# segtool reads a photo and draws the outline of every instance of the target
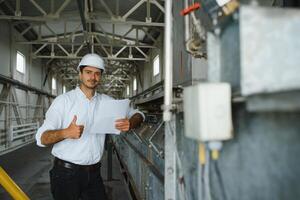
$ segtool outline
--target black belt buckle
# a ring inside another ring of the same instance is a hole
[[[94,171],[98,169],[100,169],[101,165],[101,163],[100,162],[92,165],[79,165],[68,162],[55,157],[54,164],[57,165],[61,166],[65,168],[72,169],[79,169],[77,168],[89,171]]]
[[[75,164],[70,163],[57,158],[55,158],[54,163],[54,165],[56,165],[69,169],[73,169],[77,168]]]

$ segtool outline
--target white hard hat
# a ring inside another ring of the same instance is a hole
[[[104,61],[99,55],[92,53],[91,54],[87,54],[83,57],[82,58],[77,68],[78,72],[80,70],[80,66],[89,66],[99,68],[101,70],[105,71],[104,65]]]

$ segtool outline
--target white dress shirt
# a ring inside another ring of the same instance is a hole
[[[77,116],[77,125],[84,125],[83,133],[79,139],[65,139],[57,143],[55,143],[52,149],[52,154],[57,158],[77,164],[84,165],[90,165],[99,162],[102,156],[104,148],[105,134],[93,134],[89,132],[94,120],[102,114],[100,113],[94,113],[95,107],[97,103],[100,103],[105,100],[112,100],[113,98],[103,94],[99,94],[96,92],[94,96],[89,100],[78,86],[77,88],[61,95],[54,99],[54,100],[46,113],[45,119],[43,125],[37,130],[36,139],[37,145],[41,147],[45,147],[45,145],[41,144],[41,137],[44,132],[48,130],[55,130],[64,129],[69,126],[75,115]],[[127,114],[128,119],[136,113],[140,113],[145,120],[145,117],[143,113],[130,107],[130,109]]]

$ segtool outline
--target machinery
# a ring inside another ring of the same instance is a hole
[[[20,0],[0,0],[1,20],[14,20],[15,32],[24,36],[23,40],[13,40],[7,45],[30,45],[30,62],[35,59],[43,64],[43,86],[48,92],[26,85],[7,76],[0,76],[2,86],[0,110],[9,113],[1,122],[4,128],[0,137],[0,147],[6,151],[31,141],[33,133],[50,103],[50,99],[55,97],[47,87],[51,85],[50,79],[51,73],[62,79],[69,89],[77,84],[77,75],[74,67],[81,56],[90,51],[102,54],[107,65],[107,72],[103,77],[102,86],[99,91],[108,93],[116,98],[130,98],[133,105],[145,113],[146,119],[140,127],[118,136],[111,136],[107,143],[108,169],[112,168],[112,155],[116,154],[122,172],[133,199],[157,200],[265,200],[300,199],[300,162],[298,158],[300,150],[300,114],[300,67],[300,17],[299,2],[291,0],[183,0],[97,1],[90,0],[73,2],[66,0],[55,6],[53,0],[51,5],[44,9],[34,0],[29,1],[35,8],[33,17],[28,10],[21,13]],[[16,96],[25,98],[22,92],[15,92],[10,85],[26,92],[25,96],[29,99],[25,105],[18,105]],[[21,116],[22,108],[31,113],[25,124]],[[51,22],[61,32],[54,34],[50,26]],[[20,129],[29,131],[28,135],[20,133]],[[78,12],[73,20],[72,13],[78,8]],[[66,22],[58,21],[61,13]],[[6,136],[6,130],[10,130],[10,140]],[[112,172],[108,170],[108,178],[112,178]],[[36,106],[32,107],[32,102],[36,102]],[[155,62],[159,68],[154,69]]]

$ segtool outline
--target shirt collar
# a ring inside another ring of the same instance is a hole
[[[75,90],[78,95],[82,98],[88,99],[81,89],[79,89],[81,88],[77,86]],[[92,96],[91,100],[95,99],[98,95],[97,91],[95,91],[95,93],[93,97]]]

